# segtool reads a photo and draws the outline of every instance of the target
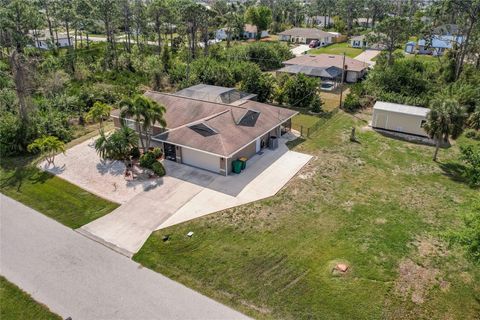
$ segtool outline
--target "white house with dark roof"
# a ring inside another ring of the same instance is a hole
[[[239,99],[230,104],[186,97],[181,95],[147,91],[145,96],[165,106],[166,112],[164,116],[167,124],[166,129],[156,125],[152,128],[153,133],[152,142],[162,148],[166,159],[224,175],[231,174],[233,161],[243,157],[250,158],[265,148],[275,148],[277,142],[280,137],[291,129],[291,120],[298,112],[289,109],[281,108],[247,99],[243,100]],[[114,110],[111,114],[116,127],[121,127],[120,110]],[[132,124],[132,128],[137,127],[132,119],[123,119]]]

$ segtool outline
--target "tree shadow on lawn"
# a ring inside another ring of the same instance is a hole
[[[48,180],[53,178],[54,176],[48,172],[42,171],[32,165],[25,165],[13,169],[9,169],[6,173],[4,178],[0,179],[0,189],[9,188],[15,188],[17,192],[21,192],[21,189],[24,183],[28,180],[31,184],[44,183]]]
[[[449,162],[445,163],[439,163],[439,167],[443,170],[443,174],[448,177],[452,180],[456,182],[462,183],[468,185],[468,180],[465,176],[466,170],[466,166],[460,163],[456,162]]]

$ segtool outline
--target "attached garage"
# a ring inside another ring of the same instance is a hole
[[[420,107],[377,101],[374,106],[372,120],[372,127],[385,130],[398,132],[425,137],[428,136],[427,135],[423,128],[426,121],[429,109]]]
[[[211,171],[216,173],[220,173],[220,157],[215,155],[188,148],[182,147],[181,152],[182,163],[195,167]]]

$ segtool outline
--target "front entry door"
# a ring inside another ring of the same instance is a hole
[[[165,158],[172,161],[176,161],[176,149],[175,145],[170,144],[166,143],[164,143],[164,148]]]

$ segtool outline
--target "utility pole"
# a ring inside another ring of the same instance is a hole
[[[341,87],[340,98],[339,107],[342,108],[343,106],[342,102],[343,94],[343,87],[345,75],[345,53],[344,51],[343,56],[342,70]]]

